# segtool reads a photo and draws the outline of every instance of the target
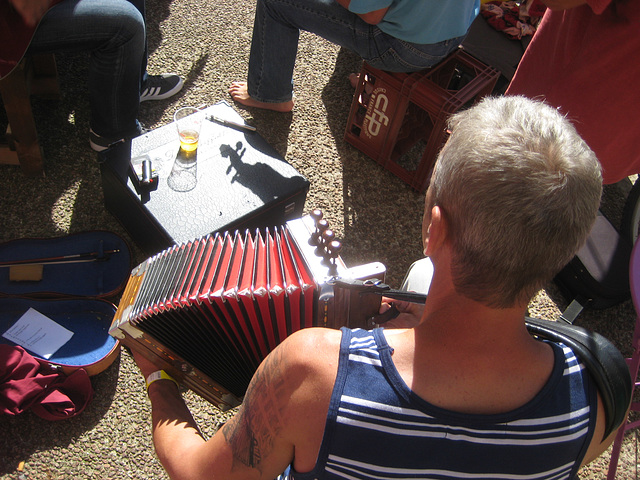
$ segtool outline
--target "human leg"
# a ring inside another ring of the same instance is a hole
[[[114,141],[139,134],[140,128],[137,119],[139,105],[141,65],[144,48],[145,28],[142,15],[128,0],[67,0],[56,5],[46,14],[36,32],[29,50],[31,52],[90,52],[89,81],[89,99],[91,107],[91,129],[98,135]]]
[[[256,8],[256,21],[260,17],[266,28],[271,28],[271,36],[268,31],[259,35],[262,51],[276,59],[277,66],[278,55],[284,55],[288,62],[282,64],[285,68],[272,67],[282,74],[288,74],[291,78],[297,50],[297,36],[292,60],[292,41],[285,36],[274,38],[275,34],[283,34],[282,27],[313,33],[337,45],[351,50],[372,66],[384,70],[398,72],[409,72],[422,70],[430,67],[444,59],[449,53],[460,45],[464,37],[460,37],[433,44],[417,44],[401,40],[385,33],[377,26],[366,23],[362,18],[341,6],[334,0],[259,0],[257,4],[263,4],[265,12],[259,12]],[[259,59],[260,51],[255,51],[253,40],[251,56]],[[270,65],[263,65],[266,59],[261,59],[263,63],[255,62],[264,68]],[[258,26],[254,24],[254,38]],[[249,73],[249,85],[253,84]],[[279,24],[274,28],[273,21]],[[285,39],[279,44],[280,37]],[[254,93],[250,86],[250,94]]]
[[[293,107],[292,92],[292,81],[300,30],[308,31],[355,52],[374,67],[391,71],[416,71],[433,66],[459,45],[462,39],[453,39],[433,45],[418,45],[399,40],[382,32],[378,27],[366,23],[357,15],[349,11],[333,0],[257,0],[247,82],[234,82],[229,89],[232,98],[242,104],[287,112]]]
[[[292,78],[297,52],[300,31],[298,27],[291,25],[285,16],[287,7],[292,4],[273,2],[267,0],[257,0],[248,71],[248,82],[233,82],[228,90],[234,100],[245,105],[281,111],[289,111],[293,108]]]
[[[141,63],[141,90],[142,92],[142,87],[147,79],[148,75],[147,73],[148,55],[148,44],[146,34],[145,35],[144,46],[144,50]],[[143,20],[146,26],[146,0],[128,0],[131,4],[135,6],[142,16]]]
[[[168,73],[157,75],[149,75],[147,71],[148,59],[148,45],[147,36],[145,36],[144,50],[141,63],[141,74],[140,97],[141,102],[152,100],[162,100],[171,97],[180,91],[183,86],[183,80],[179,75],[172,73]],[[140,13],[146,25],[146,4],[145,0],[129,0],[130,3],[135,6]]]
[[[293,93],[292,80],[296,57],[300,30],[305,30],[320,34],[326,24],[334,22],[344,27],[359,17],[345,9],[333,0],[258,0],[256,8],[247,82],[234,82],[228,90],[234,100],[246,105],[281,111],[289,111],[293,106]]]

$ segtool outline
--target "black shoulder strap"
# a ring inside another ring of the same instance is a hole
[[[605,337],[597,333],[561,320],[557,321],[544,320],[526,317],[527,330],[534,336],[556,342],[561,342],[570,347],[587,368],[598,388],[605,409],[606,419],[605,438],[622,424],[626,419],[628,408],[631,400],[633,383],[626,361],[617,348]],[[417,303],[425,303],[426,294],[392,289],[387,285],[379,281],[364,281],[340,279],[337,283],[344,288],[357,289],[364,294],[375,294],[394,299]],[[398,314],[397,310],[391,309],[385,314],[376,316],[371,319],[375,324],[383,324]]]
[[[632,393],[632,381],[628,366],[624,358],[617,348],[605,337],[597,333],[578,326],[558,321],[526,318],[526,324],[529,332],[535,336],[556,342],[561,342],[570,347],[587,368],[598,388],[605,408],[606,421],[605,438],[625,421]]]

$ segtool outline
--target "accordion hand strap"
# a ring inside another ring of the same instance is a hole
[[[416,303],[424,303],[426,298],[426,294],[393,289],[388,285],[383,283],[379,280],[375,279],[369,280],[347,279],[343,278],[337,278],[334,282],[336,286],[350,290],[356,290],[363,294],[376,294],[397,300],[401,300]]]
[[[553,321],[526,317],[525,322],[528,330],[533,336],[555,342],[560,342],[570,347],[587,368],[598,388],[605,409],[606,419],[605,438],[625,422],[632,394],[632,379],[625,359],[616,347],[605,337],[597,333],[575,325],[561,321]],[[365,280],[337,279],[336,284],[344,288],[358,290],[363,294],[375,294],[393,299],[417,303],[425,303],[426,294],[391,289],[388,285],[376,280]],[[383,324],[399,312],[394,308],[391,315],[382,314],[376,317],[376,323]]]

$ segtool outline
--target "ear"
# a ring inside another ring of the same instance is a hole
[[[424,252],[425,256],[430,256],[442,247],[446,241],[448,234],[448,225],[441,209],[438,205],[434,205],[431,210],[431,217],[427,232],[427,237],[425,243],[425,247]]]

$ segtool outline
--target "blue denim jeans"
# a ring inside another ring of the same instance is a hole
[[[444,58],[461,43],[464,37],[456,38],[430,45],[421,45],[403,41],[382,32],[378,27],[364,22],[360,17],[341,6],[334,0],[257,0],[247,79],[249,96],[261,102],[278,103],[292,100],[293,87],[292,81],[300,30],[314,33],[342,47],[348,48],[358,54],[372,67],[388,71],[401,72],[417,71],[433,66]]]
[[[88,87],[91,112],[90,123],[92,130],[99,135],[113,140],[138,135],[140,128],[137,118],[140,100],[140,87],[143,73],[146,69],[146,36],[144,16],[144,0],[66,0],[52,7],[42,19],[29,48],[28,53],[90,52]]]

